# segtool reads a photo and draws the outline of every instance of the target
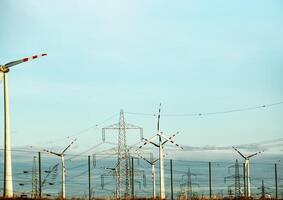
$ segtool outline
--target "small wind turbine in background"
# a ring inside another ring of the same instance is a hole
[[[246,179],[244,180],[246,184],[245,184],[247,188],[247,197],[249,198],[251,196],[250,179],[250,171],[249,162],[250,158],[255,156],[263,152],[264,151],[261,151],[251,154],[247,156],[244,156],[238,149],[233,146],[232,147],[233,149],[243,157],[245,161],[244,165],[245,169],[245,175]]]
[[[65,152],[67,151],[76,140],[75,138],[61,153],[57,153],[49,150],[43,149],[45,151],[49,153],[57,156],[61,158],[62,174],[62,199],[65,199],[66,198],[66,194],[65,181],[66,171],[64,159]]]
[[[159,163],[160,181],[160,196],[159,198],[163,200],[164,199],[166,199],[165,193],[164,174],[164,146],[168,141],[180,148],[182,149],[184,148],[177,144],[171,139],[174,137],[178,134],[178,132],[169,137],[169,138],[164,135],[163,132],[160,131],[160,120],[161,104],[160,104],[158,113],[157,132],[153,137],[148,140],[149,139],[142,138],[145,140],[144,144],[139,147],[135,152],[137,153],[139,149],[146,145],[150,143],[159,148]],[[159,143],[157,144],[152,141],[156,138],[158,138]]]
[[[18,60],[7,63],[3,65],[0,65],[0,80],[4,79],[4,183],[3,196],[8,198],[12,198],[13,196],[13,183],[12,174],[11,155],[11,151],[10,130],[10,116],[9,107],[8,86],[8,73],[10,70],[10,68],[16,65],[44,56],[48,55],[46,54],[39,54],[41,55],[36,55]]]
[[[137,155],[151,165],[151,168],[152,182],[153,189],[152,194],[152,199],[156,199],[156,186],[155,188],[156,182],[155,167],[155,163],[160,159],[151,160],[151,161],[145,158],[139,154]]]
[[[115,178],[116,183],[115,188],[115,197],[116,199],[120,199],[120,197],[118,195],[118,167],[120,163],[118,161],[116,165],[114,166],[116,167],[106,167],[103,169],[110,170],[111,170]],[[101,178],[103,177],[103,182],[104,180],[104,179],[103,175],[102,174]]]

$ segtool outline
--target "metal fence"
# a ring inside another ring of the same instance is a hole
[[[239,160],[239,167],[236,167],[236,161],[226,162],[205,162],[182,160],[172,160],[172,169],[170,164],[170,160],[165,160],[165,186],[167,199],[187,199],[200,197],[215,198],[234,197],[239,195],[243,198],[244,194],[243,160]],[[115,198],[116,182],[115,173],[108,170],[116,165],[116,156],[112,154],[96,155],[90,155],[90,161],[87,156],[77,155],[65,155],[66,173],[66,194],[67,198],[84,198],[88,199],[90,194],[92,198]],[[13,151],[13,177],[14,195],[19,196],[35,197],[39,195],[40,186],[39,183],[39,156],[38,152],[21,151]],[[267,198],[276,198],[276,193],[278,199],[283,199],[283,187],[282,183],[283,171],[282,166],[278,163],[251,162],[250,167],[251,191],[251,196],[255,198],[259,198],[263,196]],[[41,152],[41,197],[56,198],[60,196],[62,184],[61,177],[62,173],[61,168],[61,162],[60,158]],[[133,170],[131,178],[132,186],[130,195],[134,194],[135,197],[152,197],[152,188],[151,167],[147,162],[136,157],[130,163]],[[157,161],[156,166],[156,194],[159,194],[159,169]],[[3,191],[3,173],[0,176],[0,184],[1,194]],[[1,163],[0,171],[3,172],[3,162]],[[3,156],[0,161],[3,161]]]

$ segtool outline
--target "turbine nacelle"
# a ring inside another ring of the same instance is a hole
[[[4,66],[0,66],[0,72],[4,73],[8,73],[9,72],[9,68],[8,68]]]

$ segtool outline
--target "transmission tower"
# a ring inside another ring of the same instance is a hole
[[[262,184],[260,188],[259,186],[258,189],[262,192],[258,193],[260,194],[260,198],[262,199],[266,199],[268,195],[270,198],[270,193],[266,191],[270,189],[270,188],[265,186],[264,181],[265,180],[262,180]]]
[[[105,131],[108,130],[118,130],[118,145],[117,166],[117,194],[116,194],[118,199],[125,198],[125,199],[129,197],[130,193],[131,186],[130,179],[130,170],[129,155],[129,151],[127,145],[126,134],[126,130],[135,129],[140,131],[140,137],[142,141],[143,135],[143,130],[141,127],[127,123],[125,123],[124,114],[123,110],[120,110],[120,113],[119,122],[115,124],[102,128],[102,139],[104,143],[105,141]]]
[[[195,185],[199,187],[199,184],[195,183],[192,181],[192,177],[196,178],[197,176],[196,174],[192,173],[191,172],[189,167],[187,173],[182,176],[183,179],[185,176],[185,181],[184,185],[186,188],[185,193],[186,199],[192,199],[194,197],[193,192],[192,186]]]
[[[224,178],[224,182],[226,183],[226,179],[234,179],[234,182],[231,186],[230,184],[230,188],[234,186],[234,194],[235,198],[240,198],[241,196],[241,186],[240,179],[242,176],[240,174],[240,168],[237,158],[236,161],[234,165],[228,167],[230,168],[227,169],[233,168],[235,169],[234,174],[230,176],[228,176]]]
[[[38,177],[37,162],[36,156],[34,156],[33,159],[32,175],[32,198],[38,198]]]

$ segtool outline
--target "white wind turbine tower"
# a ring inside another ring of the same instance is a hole
[[[249,160],[250,158],[255,156],[263,152],[264,151],[260,151],[256,153],[251,154],[247,156],[245,156],[236,148],[232,146],[233,149],[237,152],[244,158],[245,162],[244,164],[245,168],[245,174],[246,180],[245,178],[247,190],[247,196],[249,197],[251,196],[250,181],[250,175]]]
[[[139,154],[137,155],[151,165],[151,168],[152,182],[153,189],[152,194],[152,199],[156,199],[156,182],[155,167],[155,163],[159,160],[157,159],[151,161],[145,158]]]
[[[175,143],[172,139],[174,137],[178,134],[178,132],[169,137],[169,138],[164,135],[163,132],[160,131],[160,119],[161,105],[160,103],[158,114],[157,130],[157,134],[148,140],[149,139],[142,138],[145,140],[144,144],[139,147],[136,151],[137,153],[139,149],[146,145],[150,143],[159,148],[159,163],[160,181],[160,196],[159,198],[163,200],[164,199],[166,198],[165,193],[164,173],[164,146],[168,141],[180,148],[182,149],[184,148]],[[157,144],[152,141],[156,138],[158,138],[158,144]]]
[[[64,160],[64,155],[66,154],[64,154],[67,150],[76,140],[75,138],[61,153],[57,153],[49,150],[43,149],[45,151],[49,153],[57,156],[61,158],[62,174],[62,192],[61,190],[62,194],[62,199],[65,199],[66,197],[65,179],[66,174],[66,170]]]
[[[11,155],[11,151],[10,130],[10,117],[9,106],[8,85],[8,73],[11,67],[43,56],[45,56],[48,54],[39,54],[41,55],[36,55],[7,63],[3,65],[0,65],[0,80],[4,79],[4,181],[3,196],[9,198],[13,197],[13,185],[12,172]]]

